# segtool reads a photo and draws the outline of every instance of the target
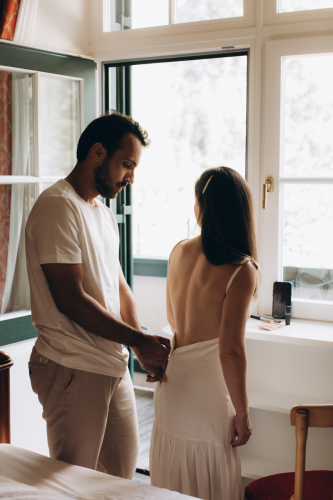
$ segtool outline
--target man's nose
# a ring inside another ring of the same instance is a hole
[[[134,172],[129,172],[126,177],[126,181],[130,184],[133,184],[134,182]]]

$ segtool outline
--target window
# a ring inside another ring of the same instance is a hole
[[[291,279],[294,284],[294,297],[333,302],[333,270],[331,241],[332,237],[331,231],[324,230],[333,226],[333,99],[331,91],[333,87],[333,54],[317,54],[309,56],[287,56],[282,61],[282,81],[284,100],[284,134],[281,138],[282,160],[280,167],[281,176],[285,179],[283,187],[283,256],[282,254],[284,279]]]
[[[213,0],[180,0],[149,0],[103,0],[103,31],[105,32],[160,26],[171,24],[185,23],[230,18],[243,17],[244,4],[244,0],[231,0],[227,2],[217,2]]]
[[[242,17],[244,8],[243,0],[230,0],[227,2],[217,2],[213,0],[202,0],[198,2],[195,0],[178,0],[176,12],[176,22],[178,23],[195,22],[216,19],[221,19],[238,17]]]
[[[40,192],[70,172],[75,162],[75,150],[81,127],[80,94],[80,80],[76,79],[6,68],[0,68],[1,107],[0,130],[1,143],[0,150],[1,180],[0,178],[1,218],[0,263],[1,267],[0,290],[0,300],[1,314],[13,313],[30,309],[30,299],[25,258],[24,231],[26,222],[31,209]]]
[[[267,227],[275,217],[274,244],[276,244],[276,267],[272,270],[278,280],[290,280],[293,284],[293,314],[297,317],[332,320],[333,290],[333,273],[331,228],[333,223],[333,148],[332,144],[333,130],[333,100],[331,95],[333,67],[333,47],[332,40],[323,38],[315,41],[302,39],[297,41],[272,42],[267,53],[268,62],[266,71],[272,71],[267,80],[271,82],[271,88],[267,87],[265,101],[271,112],[266,118],[268,127],[273,126],[267,135],[264,150],[265,175],[272,175],[275,180],[276,199],[268,197],[269,213],[261,214],[266,235],[273,231]],[[271,272],[265,265],[272,265],[272,255],[267,253],[267,245],[262,245],[262,251],[265,256],[263,272]],[[278,102],[273,105],[274,99]]]
[[[178,60],[143,63],[130,66],[131,113],[147,131],[152,142],[150,146],[144,153],[143,160],[137,171],[133,191],[133,252],[135,256],[167,258],[176,242],[195,234],[197,227],[193,211],[194,199],[194,183],[203,171],[210,167],[226,165],[236,169],[245,177],[246,173],[247,70],[247,52],[241,52]],[[117,104],[111,97],[116,95],[117,79],[116,74],[119,69],[110,67],[109,72],[111,107]]]
[[[153,122],[153,114],[163,109],[163,117],[172,112],[172,105],[166,106],[170,101],[170,84],[167,75],[160,81],[157,66],[171,64],[170,59],[188,59],[195,54],[220,54],[221,50],[248,51],[247,82],[246,173],[253,195],[262,276],[258,312],[263,315],[272,312],[272,288],[275,281],[287,280],[293,283],[292,317],[333,321],[332,292],[333,263],[329,253],[333,187],[331,170],[332,104],[331,96],[333,40],[331,26],[333,15],[333,2],[260,0],[243,2],[242,13],[228,14],[228,18],[206,20],[191,10],[191,19],[180,18],[181,9],[185,9],[187,2],[177,2],[177,9],[169,10],[169,18],[173,24],[145,30],[131,30],[93,35],[94,55],[116,65],[123,61],[132,61],[128,67],[135,86],[132,92],[131,114],[145,125],[153,140],[151,149],[145,152],[133,188],[133,217],[134,253],[143,256],[159,256],[163,259],[174,241],[184,238],[193,230],[193,225],[187,223],[192,215],[181,210],[177,214],[178,199],[168,210],[169,217],[157,218],[158,206],[165,201],[159,199],[143,218],[151,222],[150,227],[162,227],[174,216],[175,225],[183,226],[182,233],[176,229],[167,242],[163,235],[148,245],[150,235],[141,226],[139,211],[145,208],[137,206],[142,196],[137,196],[143,173],[152,159],[157,129]],[[267,210],[261,208],[263,183],[269,175],[274,178],[274,192],[267,196]],[[146,72],[146,91],[139,91],[139,71]],[[157,101],[152,90],[155,77],[162,97]],[[159,194],[157,188],[156,193],[147,190],[146,196],[152,199]],[[167,183],[165,178],[158,189],[162,192]],[[236,3],[224,2],[229,6],[236,9]],[[154,101],[154,110],[149,111],[150,101]],[[190,95],[184,94],[184,103],[189,101]],[[201,2],[199,7],[206,8],[207,2]],[[149,72],[149,67],[156,69],[152,76]],[[170,193],[170,199],[175,200],[175,193]],[[171,84],[177,86],[175,76]],[[206,67],[202,78],[208,73]],[[162,88],[166,97],[163,101]],[[192,89],[192,83],[186,87]],[[147,186],[150,178],[145,180]]]
[[[324,9],[329,8],[333,8],[333,0],[277,0],[277,12],[281,13],[286,12],[294,12],[308,10]]]

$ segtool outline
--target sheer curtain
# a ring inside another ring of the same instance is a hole
[[[1,314],[15,310],[22,310],[30,308],[29,299],[29,285],[27,275],[25,260],[24,237],[24,229],[30,206],[30,190],[29,185],[19,184],[12,184],[9,243],[8,252],[7,273],[1,312]],[[12,165],[12,175],[29,175],[30,145],[31,95],[31,77],[28,75],[12,73],[12,124],[13,136],[12,146],[13,150]]]
[[[28,44],[33,44],[34,40],[35,32],[36,21],[38,8],[38,0],[21,0],[18,15],[17,22],[13,39],[16,42]]]

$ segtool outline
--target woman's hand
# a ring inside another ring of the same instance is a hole
[[[237,437],[237,439],[233,440],[230,444],[234,447],[238,447],[247,443],[253,431],[249,416],[250,415],[247,415],[240,417],[236,415],[235,418],[235,433]]]

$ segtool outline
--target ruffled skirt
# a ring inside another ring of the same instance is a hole
[[[234,420],[235,412],[224,379],[219,357],[218,338],[175,349],[172,353],[167,368],[167,382],[156,385],[154,400],[155,412],[155,420],[152,433],[150,455],[150,472],[152,485],[165,488],[205,500],[239,500],[241,495],[241,473],[239,452],[229,444],[234,437]]]

